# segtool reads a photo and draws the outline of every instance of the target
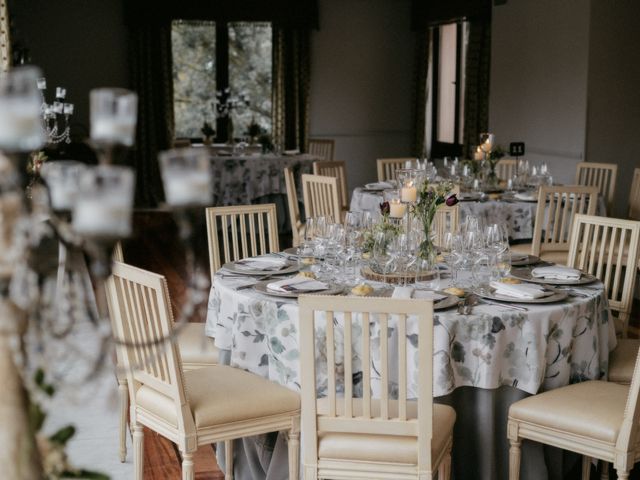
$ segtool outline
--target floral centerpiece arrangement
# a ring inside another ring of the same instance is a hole
[[[486,157],[487,163],[489,170],[487,177],[487,181],[488,185],[493,186],[498,185],[498,179],[495,170],[497,164],[499,160],[505,156],[505,151],[499,144],[489,152]]]
[[[390,203],[386,201],[380,204],[380,212],[382,216],[382,220],[374,225],[370,230],[365,233],[364,238],[363,251],[365,254],[369,254],[373,251],[376,235],[379,233],[384,233],[386,238],[390,239],[398,235],[402,232],[402,228],[400,224],[391,222],[390,219]]]
[[[419,257],[424,260],[428,260],[434,257],[435,251],[431,231],[437,208],[443,204],[449,206],[453,206],[458,203],[458,199],[455,193],[452,193],[453,185],[451,182],[444,182],[436,184],[431,184],[427,181],[424,181],[418,191],[418,200],[412,210],[413,215],[422,223],[425,238],[422,242],[419,248]]]

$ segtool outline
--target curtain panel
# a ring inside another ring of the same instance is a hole
[[[136,207],[154,207],[164,199],[157,156],[159,152],[171,147],[173,138],[173,91],[170,22],[155,24],[149,23],[130,29],[130,71],[132,88],[138,95],[138,118],[136,146],[132,153],[132,163],[136,171]]]
[[[483,20],[471,20],[469,28],[469,36],[466,61],[465,100],[464,111],[464,129],[463,136],[464,140],[463,155],[467,158],[473,158],[474,151],[479,142],[479,134],[488,130],[491,50],[491,25],[489,21]]]
[[[310,58],[310,30],[306,28],[294,28],[274,24],[273,29],[273,121],[273,136],[274,144],[285,149],[299,149],[303,152],[307,150],[309,123]]]
[[[413,155],[418,158],[422,158],[426,153],[426,144],[427,142],[426,135],[427,103],[429,91],[428,78],[429,60],[430,32],[415,32],[415,52],[414,71],[413,100],[413,115],[414,119],[413,124],[414,129],[413,136]]]

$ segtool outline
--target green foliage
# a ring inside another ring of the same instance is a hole
[[[61,445],[65,445],[71,437],[72,438],[75,433],[76,429],[72,424],[67,426],[60,429],[54,434],[49,437],[49,439],[52,443],[56,443]]]

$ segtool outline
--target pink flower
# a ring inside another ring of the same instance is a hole
[[[450,207],[456,205],[459,201],[457,198],[456,194],[455,193],[447,197],[445,201],[446,205]]]

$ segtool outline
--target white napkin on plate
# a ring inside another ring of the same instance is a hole
[[[500,295],[523,299],[533,299],[551,295],[554,292],[545,291],[544,287],[539,285],[527,284],[507,284],[500,282],[493,281],[489,285],[495,289],[495,294]]]
[[[410,286],[395,286],[391,298],[400,299],[411,299],[414,292],[414,288]]]
[[[372,182],[374,183],[369,183],[365,185],[365,189],[376,190],[390,189],[394,187],[391,183],[387,182]]]
[[[523,200],[528,201],[532,201],[537,200],[537,194],[534,192],[523,192],[519,193],[515,193],[514,196],[515,199]]]
[[[283,259],[261,257],[257,258],[253,258],[245,259],[234,262],[235,267],[240,270],[249,270],[253,271],[260,270],[268,271],[281,270],[287,266],[287,262]]]
[[[533,269],[531,273],[532,277],[539,278],[561,280],[579,280],[582,274],[580,270],[562,266],[555,265],[555,266],[538,267]]]
[[[309,292],[327,290],[328,285],[317,280],[301,276],[296,276],[282,280],[281,280],[267,284],[267,289],[272,291],[286,293]]]

